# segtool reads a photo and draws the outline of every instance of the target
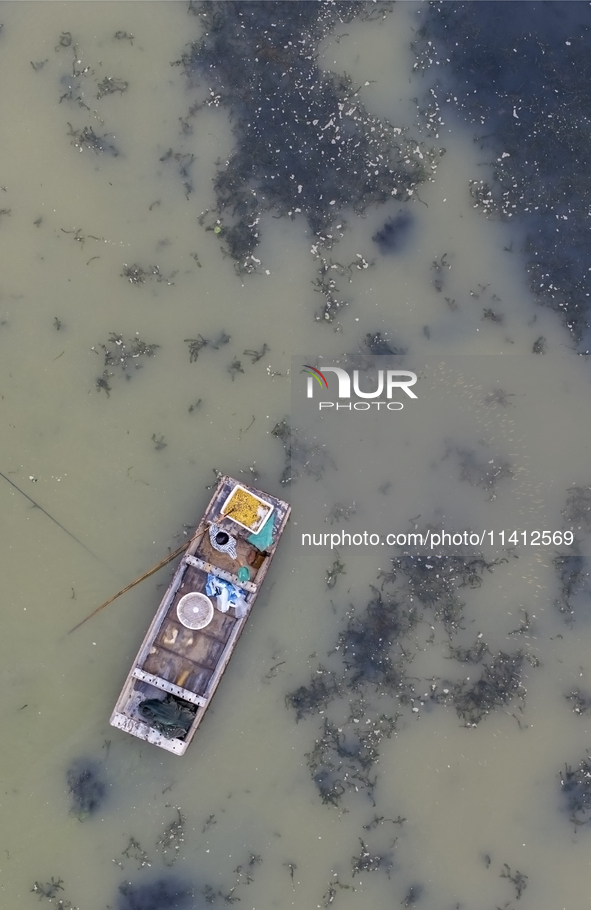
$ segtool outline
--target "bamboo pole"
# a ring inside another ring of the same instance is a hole
[[[70,537],[95,558],[102,562],[102,560],[77,537],[63,525],[30,496],[26,493],[9,478],[4,473],[0,472],[0,476],[5,480],[24,497],[45,515]]]
[[[119,597],[130,590],[138,584],[152,575],[171,561],[190,546],[196,536],[187,541],[152,568],[99,606],[91,613],[67,632],[68,635],[74,632],[99,612],[112,603]]]

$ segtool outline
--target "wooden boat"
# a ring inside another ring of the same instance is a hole
[[[205,714],[252,609],[289,517],[290,507],[287,503],[224,475],[218,485],[165,594],[141,646],[110,719],[111,725],[178,755],[185,752]],[[195,601],[207,601],[208,597],[185,597],[195,592],[203,596],[212,586],[219,596],[211,595],[204,618],[187,616],[186,604]],[[225,552],[218,548],[226,535],[231,541]],[[230,605],[224,601],[223,589],[230,592]],[[261,549],[247,539],[255,535]],[[187,627],[187,618],[190,626],[208,622],[201,628]],[[261,541],[265,536],[267,545],[262,548]],[[178,725],[168,717],[178,717]]]

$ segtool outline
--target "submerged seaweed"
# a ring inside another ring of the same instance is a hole
[[[163,858],[164,864],[168,866],[173,866],[180,854],[180,850],[185,838],[185,826],[186,818],[177,806],[177,818],[166,827],[162,836],[158,841],[157,845],[161,850]]]
[[[579,547],[575,543],[568,551],[556,553],[553,563],[560,587],[559,594],[554,603],[557,608],[567,619],[572,621],[575,612],[572,600],[575,595],[583,590],[588,573],[584,571],[586,563]]]
[[[496,498],[496,486],[500,479],[513,476],[513,472],[508,462],[499,457],[484,461],[479,461],[475,453],[471,450],[457,449],[461,471],[460,476],[461,480],[467,481],[470,485],[484,488],[489,494],[491,500]]]
[[[132,376],[131,367],[138,371],[143,365],[139,358],[152,357],[160,346],[156,344],[147,344],[138,335],[126,340],[123,336],[116,333],[110,333],[107,344],[100,344],[90,349],[98,353],[97,347],[101,349],[104,355],[104,370],[102,376],[96,379],[96,385],[97,391],[104,390],[109,397],[112,388],[109,382],[115,375],[108,367],[119,367],[125,378],[129,380]]]
[[[306,715],[316,713],[324,709],[328,704],[341,690],[334,673],[319,666],[309,686],[302,686],[286,696],[286,704],[296,710],[296,722]]]
[[[512,654],[500,652],[488,664],[484,664],[481,677],[474,683],[469,680],[450,686],[451,698],[458,714],[465,722],[467,726],[475,726],[493,710],[506,704],[521,691],[521,671],[524,658],[522,652],[518,651]]]
[[[376,855],[372,856],[367,846],[361,838],[359,838],[361,849],[359,856],[353,856],[351,860],[353,878],[358,874],[365,872],[371,872],[378,871],[385,864],[389,873],[392,865],[391,858],[387,856]]]
[[[308,766],[323,803],[337,806],[348,788],[357,792],[361,789],[366,790],[375,805],[373,793],[377,780],[376,776],[371,773],[379,757],[379,746],[384,738],[390,738],[395,731],[397,718],[382,715],[376,719],[366,718],[364,727],[358,726],[361,718],[351,718],[347,728],[339,727],[325,718],[321,736],[315,742],[314,748],[306,756]]]
[[[197,910],[192,889],[183,881],[171,876],[166,876],[158,879],[150,884],[134,885],[128,882],[120,886],[119,910],[184,910],[189,908]]]
[[[566,505],[563,513],[565,520],[569,523],[587,531],[591,531],[591,487],[572,486],[568,491]]]
[[[493,155],[493,184],[478,180],[471,188],[474,205],[499,218],[519,220],[526,233],[525,254],[531,289],[540,302],[558,312],[585,352],[591,339],[589,307],[591,265],[586,233],[591,196],[591,173],[587,165],[591,134],[591,94],[589,90],[588,64],[591,41],[591,10],[587,4],[550,2],[504,4],[502,16],[496,3],[436,3],[419,12],[423,24],[415,48],[417,56],[416,70],[432,69],[438,80],[431,90],[425,118],[436,136],[441,121],[440,106],[443,101],[452,102],[480,130],[475,139]]]
[[[85,126],[80,130],[74,129],[71,124],[67,124],[70,127],[68,135],[73,138],[71,143],[81,152],[86,149],[94,151],[96,153],[105,153],[114,157],[119,156],[119,151],[113,143],[108,135],[98,136],[92,127]]]
[[[412,222],[411,215],[407,212],[403,212],[394,217],[388,219],[380,230],[373,235],[372,239],[378,246],[381,253],[385,254],[397,252],[405,245]]]
[[[416,630],[423,617],[420,607],[432,610],[450,636],[460,630],[465,604],[457,597],[459,588],[480,588],[485,571],[489,573],[506,558],[487,561],[480,551],[460,546],[448,546],[426,550],[403,550],[392,559],[392,571],[381,573],[382,591],[372,586],[370,600],[362,611],[350,610],[330,657],[338,662],[338,668],[328,669],[320,665],[307,686],[303,685],[287,696],[286,703],[295,710],[298,722],[305,715],[324,714],[323,725],[312,750],[305,755],[312,777],[323,803],[338,806],[347,791],[364,791],[372,799],[377,779],[375,770],[383,740],[394,735],[401,708],[407,708],[415,715],[430,704],[453,705],[466,725],[475,726],[490,712],[526,694],[521,684],[523,652],[499,652],[484,662],[489,650],[480,633],[467,648],[448,644],[450,660],[482,666],[480,677],[440,683],[406,675],[416,649]],[[344,722],[341,716],[348,696],[350,715]],[[529,628],[527,614],[525,623],[509,635],[520,633]],[[417,535],[424,540],[433,527]],[[434,644],[433,625],[427,643]]]
[[[403,607],[398,601],[390,598],[384,599],[379,591],[373,587],[373,597],[361,615],[352,617],[339,638],[339,646],[347,673],[346,677],[349,685],[354,688],[362,682],[371,684],[379,692],[396,692],[401,688],[403,680],[402,662],[393,660],[391,653],[394,642],[407,634],[417,621],[415,609]]]
[[[96,762],[85,760],[78,760],[71,765],[67,773],[67,781],[70,792],[73,798],[73,803],[71,814],[75,815],[81,822],[96,811],[103,802],[105,795],[105,786],[99,766]]]
[[[560,773],[562,791],[572,820],[576,825],[591,824],[591,756],[585,757],[574,770],[566,764],[564,773]]]
[[[302,473],[314,476],[319,480],[327,466],[334,467],[334,463],[325,447],[317,443],[310,443],[297,428],[292,428],[287,419],[283,418],[271,431],[271,435],[280,440],[283,444],[285,455],[285,466],[281,478],[281,484],[288,485]]]
[[[61,878],[56,879],[52,877],[50,881],[45,883],[35,882],[32,888],[30,889],[32,893],[36,893],[41,901],[45,897],[50,903],[54,904],[55,910],[79,910],[73,905],[71,901],[63,897],[57,897],[58,892],[64,892],[63,881]]]
[[[456,633],[462,624],[465,603],[459,598],[458,590],[462,588],[480,588],[485,570],[491,573],[495,566],[508,561],[504,557],[487,562],[480,551],[460,546],[433,547],[429,550],[402,550],[398,556],[393,557],[391,572],[382,572],[383,584],[393,583],[398,579],[402,580],[412,602],[415,597],[426,607],[433,609],[435,618],[442,622],[449,635]],[[438,528],[427,527],[418,536],[425,540],[431,532],[438,533]]]
[[[564,697],[573,703],[573,712],[579,715],[586,714],[591,708],[591,695],[577,688]]]
[[[253,254],[260,240],[260,219],[265,210],[292,217],[302,212],[313,234],[329,245],[333,241],[332,226],[345,208],[363,213],[369,205],[393,198],[405,201],[432,170],[435,155],[397,128],[367,112],[348,76],[322,72],[318,60],[318,45],[335,27],[356,17],[371,18],[385,13],[389,5],[358,2],[235,2],[221,4],[207,1],[191,4],[191,10],[201,21],[204,33],[179,60],[189,77],[203,77],[209,92],[204,101],[190,109],[193,116],[203,105],[228,108],[234,126],[235,149],[215,178],[216,207],[211,228],[219,235],[240,271],[253,271],[259,262]]]

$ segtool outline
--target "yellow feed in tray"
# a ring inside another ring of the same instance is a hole
[[[250,528],[255,528],[262,518],[267,513],[268,509],[257,499],[247,492],[240,489],[236,489],[230,500],[222,513],[232,518]]]

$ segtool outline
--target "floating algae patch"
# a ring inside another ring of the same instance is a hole
[[[326,447],[319,443],[309,441],[304,433],[297,428],[291,426],[287,418],[283,418],[271,431],[271,435],[280,440],[284,448],[285,460],[285,466],[281,476],[281,483],[287,485],[302,475],[311,475],[317,479],[321,478],[327,466],[334,469],[335,464]]]
[[[437,705],[454,707],[464,726],[475,727],[492,712],[516,702],[521,711],[526,692],[522,682],[525,655],[521,650],[492,652],[480,633],[471,645],[452,645],[450,640],[471,622],[470,590],[477,591],[497,566],[508,563],[506,558],[487,560],[481,551],[465,546],[447,546],[424,551],[401,549],[391,559],[392,569],[381,572],[382,589],[371,586],[371,598],[362,610],[349,609],[335,645],[327,657],[327,666],[319,664],[308,685],[302,685],[287,695],[286,704],[296,711],[296,720],[316,714],[323,715],[321,730],[306,758],[313,781],[323,803],[339,807],[346,793],[363,791],[375,804],[381,744],[398,733],[401,723]],[[431,669],[440,666],[441,655],[458,669],[456,678],[440,678]],[[436,648],[435,629],[426,610],[445,632],[445,638]],[[523,634],[531,627],[527,614],[525,620],[508,634]],[[418,674],[411,665],[419,651],[427,652]],[[529,663],[536,665],[535,658],[528,656]]]
[[[579,546],[575,543],[566,551],[556,553],[553,563],[559,584],[559,591],[554,603],[559,612],[568,620],[572,622],[575,616],[575,604],[574,600],[578,594],[588,590],[589,571],[585,571],[587,565]]]
[[[106,788],[100,767],[97,762],[86,760],[78,760],[71,765],[67,773],[67,782],[73,802],[71,813],[81,821],[87,818],[98,810],[104,801]]]
[[[173,866],[180,854],[181,847],[185,839],[185,828],[186,818],[177,806],[177,817],[166,827],[162,836],[159,840],[157,844],[162,853],[163,861],[166,866]]]
[[[474,682],[468,680],[454,684],[443,684],[445,691],[444,700],[453,702],[459,716],[464,720],[466,726],[476,726],[496,708],[500,708],[506,705],[517,695],[525,695],[521,680],[524,657],[520,650],[511,654],[500,651],[490,662],[483,664],[483,670],[480,678]]]
[[[489,216],[518,222],[525,235],[523,247],[531,290],[540,303],[558,312],[583,352],[590,346],[590,251],[585,239],[591,195],[591,175],[588,165],[588,151],[591,141],[591,98],[587,68],[591,44],[591,10],[587,4],[505,2],[502,8],[496,3],[434,3],[417,11],[418,30],[416,71],[430,71],[436,82],[430,85],[425,121],[435,133],[443,125],[442,106],[451,103],[477,130],[473,140],[493,156],[491,182],[475,180],[470,188],[473,206]]]
[[[568,489],[567,498],[567,502],[563,514],[566,521],[580,530],[591,531],[591,487],[574,486]]]
[[[111,369],[119,369],[124,377],[129,380],[135,371],[143,368],[143,363],[140,359],[146,357],[153,357],[160,344],[149,344],[141,340],[139,335],[127,340],[120,334],[111,332],[106,344],[102,343],[91,349],[99,355],[99,349],[103,352],[104,358],[103,364],[104,368],[102,375],[96,379],[95,384],[97,391],[104,391],[109,398],[112,388],[110,380],[117,375]]]
[[[579,826],[591,823],[591,759],[589,755],[580,761],[577,767],[573,768],[566,764],[564,772],[560,772],[560,781],[563,797],[572,822],[578,827]]]
[[[406,245],[412,223],[412,218],[408,212],[404,212],[394,217],[389,218],[385,223],[382,228],[373,235],[372,239],[377,245],[382,254],[388,254],[400,252]]]
[[[476,589],[481,587],[486,572],[491,573],[496,566],[508,562],[504,556],[487,562],[481,551],[458,546],[434,547],[428,551],[420,549],[413,550],[400,548],[400,553],[391,559],[392,569],[381,572],[384,584],[395,584],[398,580],[412,603],[415,597],[424,607],[433,609],[435,619],[442,622],[447,633],[451,635],[458,631],[463,621],[465,604],[459,594],[460,589]],[[437,532],[438,528],[427,526],[422,533]],[[470,534],[464,530],[463,536]]]
[[[52,904],[55,910],[79,910],[64,894],[64,881],[60,878],[51,877],[50,881],[43,883],[36,881],[30,890],[38,896],[39,900],[45,899]]]
[[[371,684],[379,692],[397,691],[402,685],[403,675],[401,666],[391,655],[394,643],[408,634],[417,622],[416,610],[412,607],[406,608],[398,601],[391,597],[384,598],[378,590],[373,588],[373,596],[361,615],[350,618],[345,629],[340,635],[338,644],[346,671],[347,684],[354,688],[362,682]]]
[[[401,129],[370,114],[359,99],[359,93],[347,75],[322,72],[318,62],[318,45],[339,25],[355,20],[386,16],[391,5],[359,2],[288,2],[191,3],[190,9],[200,20],[204,33],[179,60],[189,79],[201,81],[206,90],[202,101],[192,106],[189,116],[195,116],[202,106],[223,107],[231,114],[236,146],[214,180],[215,200],[207,227],[218,235],[241,273],[256,270],[260,262],[254,255],[260,240],[261,216],[268,211],[293,218],[302,213],[320,244],[333,244],[333,227],[346,209],[362,214],[370,205],[394,198],[404,202],[431,173],[438,155]]]
[[[127,882],[120,886],[119,893],[118,910],[186,910],[206,906],[206,902],[196,903],[193,889],[185,882],[179,878],[171,876],[163,876],[150,883],[135,884]]]
[[[335,673],[319,665],[315,675],[308,686],[302,685],[286,696],[286,703],[296,711],[296,722],[310,714],[321,712],[326,708],[332,699],[343,692],[342,687],[337,680]]]

